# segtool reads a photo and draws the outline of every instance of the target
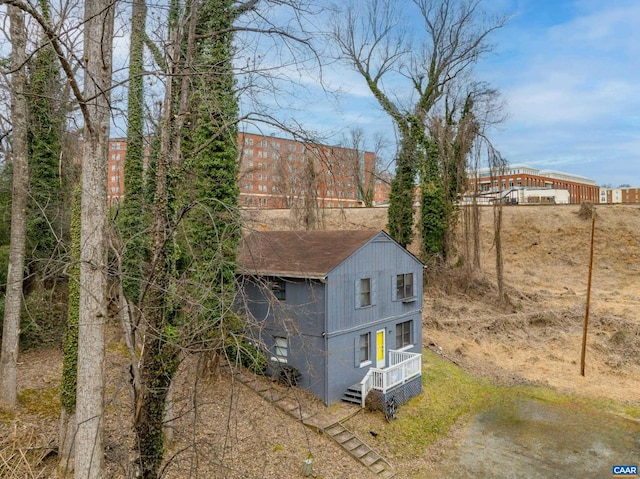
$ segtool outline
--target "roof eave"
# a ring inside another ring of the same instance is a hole
[[[305,272],[306,273],[298,272],[287,271],[267,270],[262,271],[242,271],[240,274],[247,276],[268,276],[281,278],[304,279],[313,279],[323,281],[327,278],[327,274],[319,273],[315,272],[311,273]]]

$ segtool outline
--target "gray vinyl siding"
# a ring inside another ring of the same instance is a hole
[[[388,362],[388,351],[395,348],[396,324],[406,321],[412,321],[412,330],[413,348],[405,350],[409,352],[421,353],[422,337],[421,314],[417,312],[398,319],[388,320],[371,327],[370,325],[349,333],[336,335],[328,339],[328,362],[327,371],[330,378],[326,403],[330,404],[339,401],[348,387],[361,381],[367,373],[370,367],[376,367],[376,331],[385,329],[385,355]],[[362,368],[355,359],[356,349],[360,334],[370,333],[371,364]]]
[[[279,330],[287,330],[292,328],[303,334],[315,336],[321,336],[324,330],[325,290],[324,285],[317,281],[283,278],[286,285],[286,299],[282,301],[268,298],[269,293],[264,290],[264,286],[251,282],[246,283],[244,289],[246,293],[246,300],[252,315],[257,322]]]
[[[328,274],[326,281],[327,295],[327,331],[328,343],[327,371],[329,379],[326,403],[338,402],[348,387],[362,380],[370,367],[376,367],[376,332],[385,329],[385,358],[388,366],[388,351],[396,348],[396,325],[406,321],[412,321],[412,347],[405,351],[422,353],[422,290],[423,264],[384,234],[381,234],[349,258]],[[395,284],[396,274],[413,273],[415,298],[408,301],[395,301]],[[358,341],[361,334],[370,333],[370,347],[371,365],[361,368],[356,358]],[[372,306],[358,307],[359,279],[368,277],[372,279]]]
[[[321,398],[326,397],[325,374],[325,347],[324,332],[325,286],[319,281],[284,278],[286,286],[286,299],[282,301],[265,299],[269,294],[262,285],[247,281],[244,287],[246,304],[256,325],[256,332],[262,344],[266,347],[268,360],[274,355],[274,337],[286,337],[288,341],[288,350],[287,365],[297,367],[301,374],[300,386]],[[277,369],[278,363],[272,362],[272,372]]]
[[[348,331],[389,318],[400,317],[422,309],[422,298],[420,293],[416,295],[415,301],[393,301],[396,273],[414,273],[414,288],[416,292],[421,291],[422,277],[422,264],[383,234],[366,245],[332,271],[327,278],[327,293],[329,300],[327,306],[327,331],[329,335]],[[358,296],[356,283],[359,279],[371,277],[375,288],[373,305],[365,308],[356,308]]]

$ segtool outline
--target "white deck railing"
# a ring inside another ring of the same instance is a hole
[[[368,372],[361,382],[362,398],[362,407],[364,407],[367,394],[373,389],[380,391],[385,393],[396,386],[402,384],[415,377],[421,375],[421,354],[391,350],[389,352],[389,366],[383,369],[375,368],[370,368]]]

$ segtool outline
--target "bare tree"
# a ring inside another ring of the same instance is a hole
[[[362,202],[365,207],[373,207],[375,187],[378,171],[378,155],[382,148],[382,140],[379,136],[376,140],[376,145],[375,152],[367,152],[365,146],[365,136],[363,128],[354,128],[350,130],[348,138],[345,138],[342,143],[348,149],[344,151],[344,157],[338,160],[344,163],[343,167],[347,176],[352,180],[357,192],[358,200]]]
[[[493,223],[494,231],[494,241],[496,265],[496,277],[498,289],[498,299],[500,303],[505,303],[506,297],[504,283],[504,264],[502,246],[502,235],[503,207],[504,201],[501,183],[498,180],[498,185],[493,205],[493,213],[494,219]],[[504,177],[505,170],[507,166],[507,162],[501,155],[492,145],[488,145],[487,152],[492,181],[495,179]]]
[[[466,81],[461,84],[455,83],[447,87],[442,106],[435,108],[429,116],[428,132],[439,153],[440,171],[445,198],[446,228],[444,234],[444,257],[450,258],[455,256],[456,234],[459,218],[459,208],[462,198],[468,187],[468,171],[474,171],[473,162],[478,160],[477,153],[488,141],[487,135],[490,128],[504,119],[502,113],[504,105],[500,98],[498,91],[481,82]],[[474,264],[479,268],[478,240],[474,240]],[[465,261],[470,261],[472,251],[465,245]],[[474,219],[468,226],[476,226],[478,222]],[[478,213],[477,207],[472,213]]]
[[[481,268],[480,253],[480,222],[481,210],[478,203],[478,192],[477,189],[470,192],[470,200],[465,204],[464,213],[463,240],[465,244],[466,267],[468,275],[474,270],[478,270]],[[471,155],[469,165],[469,169],[474,176],[475,182],[471,183],[475,185],[479,184],[478,177],[478,172],[480,165],[481,150],[480,145],[476,144]]]
[[[10,25],[12,51],[11,58],[11,110],[13,130],[12,147],[13,178],[11,220],[10,254],[8,268],[1,355],[0,360],[0,403],[13,408],[17,403],[17,369],[23,277],[25,257],[26,209],[29,182],[27,160],[28,146],[27,141],[27,100],[25,94],[26,81],[24,68],[26,60],[26,32],[23,11],[13,6],[7,6]]]

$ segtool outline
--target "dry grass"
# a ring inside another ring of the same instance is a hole
[[[13,429],[11,433],[0,440],[0,476],[4,479],[32,479],[49,477],[55,467],[54,463],[57,451],[51,439],[39,431],[37,424],[26,424],[16,421],[13,425]]]

